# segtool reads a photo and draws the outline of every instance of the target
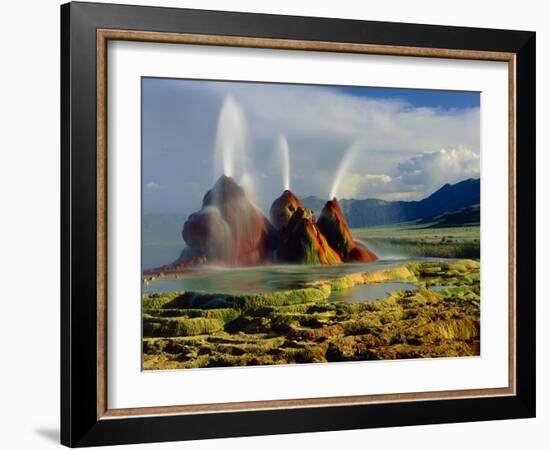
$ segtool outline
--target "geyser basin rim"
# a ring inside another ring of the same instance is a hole
[[[252,267],[225,267],[220,271],[213,269],[201,270],[202,266],[185,273],[164,276],[150,281],[144,287],[144,292],[150,293],[176,291],[199,291],[213,293],[226,293],[230,290],[226,286],[231,286],[243,279],[243,293],[253,290],[259,293],[281,291],[300,288],[305,284],[321,280],[332,280],[346,276],[361,273],[370,273],[378,270],[389,269],[406,264],[410,262],[424,261],[428,262],[442,260],[437,258],[416,258],[414,259],[402,259],[380,260],[374,263],[346,263],[336,266],[314,265],[268,265]],[[200,284],[202,282],[209,283],[206,287]],[[256,288],[250,289],[255,282]],[[241,274],[247,278],[239,278]],[[164,284],[166,288],[160,289]],[[269,275],[269,280],[264,279]],[[254,278],[256,272],[258,277]]]

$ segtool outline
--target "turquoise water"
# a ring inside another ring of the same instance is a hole
[[[354,303],[382,299],[386,297],[392,292],[406,290],[418,290],[417,286],[413,284],[404,282],[384,282],[365,285],[357,285],[350,289],[333,292],[328,300],[331,301],[342,301]]]
[[[314,281],[338,278],[350,273],[369,272],[403,265],[413,260],[409,259],[393,259],[361,264],[345,264],[333,266],[277,265],[245,268],[202,267],[181,275],[176,278],[164,278],[153,281],[143,287],[144,293],[180,291],[192,291],[233,294],[270,292],[301,288]],[[348,301],[353,302],[383,298],[391,291],[418,289],[415,285],[409,283],[393,282],[358,285],[350,289],[334,292],[328,301]]]

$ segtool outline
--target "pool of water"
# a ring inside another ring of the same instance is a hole
[[[392,292],[406,290],[418,290],[417,286],[413,284],[404,282],[384,282],[365,285],[357,285],[350,289],[338,291],[333,291],[328,301],[342,301],[354,303],[359,303],[365,301],[369,301],[382,299]]]
[[[409,262],[420,260],[416,259],[393,259],[381,260],[373,263],[353,264],[344,264],[335,266],[277,265],[246,268],[203,267],[181,275],[176,278],[162,278],[143,285],[143,293],[181,291],[192,291],[233,294],[270,292],[301,288],[310,282],[314,281],[338,278],[351,273],[376,271],[381,269],[401,266]],[[344,301],[355,302],[385,298],[388,293],[399,290],[407,290],[418,289],[414,284],[399,282],[385,282],[366,285],[357,285],[350,289],[333,292],[328,301]]]

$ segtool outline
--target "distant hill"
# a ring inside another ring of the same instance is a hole
[[[339,202],[350,227],[360,227],[382,225],[417,220],[427,220],[446,213],[453,213],[459,210],[477,205],[478,217],[479,215],[480,193],[480,179],[467,179],[452,185],[446,184],[425,199],[418,201],[386,201],[378,199],[366,199],[362,200],[350,199],[344,199]],[[312,195],[301,199],[305,206],[313,210],[318,214],[326,201]],[[447,219],[458,221],[458,217]]]
[[[474,205],[469,207],[460,209],[454,212],[446,213],[426,219],[422,219],[421,223],[429,223],[431,228],[442,227],[467,226],[480,225],[480,205]]]
[[[307,197],[301,199],[301,200],[304,206],[314,211],[315,212],[317,217],[319,217],[319,215],[327,200],[328,199],[322,199],[316,196],[309,196]],[[340,202],[340,203],[342,207],[342,202]]]
[[[480,179],[468,179],[452,185],[446,184],[424,200],[407,202],[401,201],[391,202],[378,199],[344,199],[339,202],[350,227],[359,227],[381,225],[417,220],[433,226],[458,226],[479,223]],[[181,234],[183,223],[189,218],[187,213],[144,214],[142,224],[143,242],[149,245],[163,243],[183,243]],[[317,218],[326,201],[318,197],[311,196],[301,199],[305,206],[315,211]]]

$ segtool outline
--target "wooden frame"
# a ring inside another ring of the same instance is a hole
[[[62,317],[62,443],[73,446],[344,429],[370,427],[535,416],[534,312],[534,162],[534,63],[535,34],[524,32],[368,22],[130,6],[71,3],[62,6]],[[508,388],[232,403],[195,406],[176,405],[162,408],[108,409],[106,398],[106,236],[106,135],[106,53],[108,40],[120,40],[393,55],[506,61],[509,67],[509,187],[509,247],[511,255],[509,269],[509,384]],[[522,294],[516,305],[516,291]]]

